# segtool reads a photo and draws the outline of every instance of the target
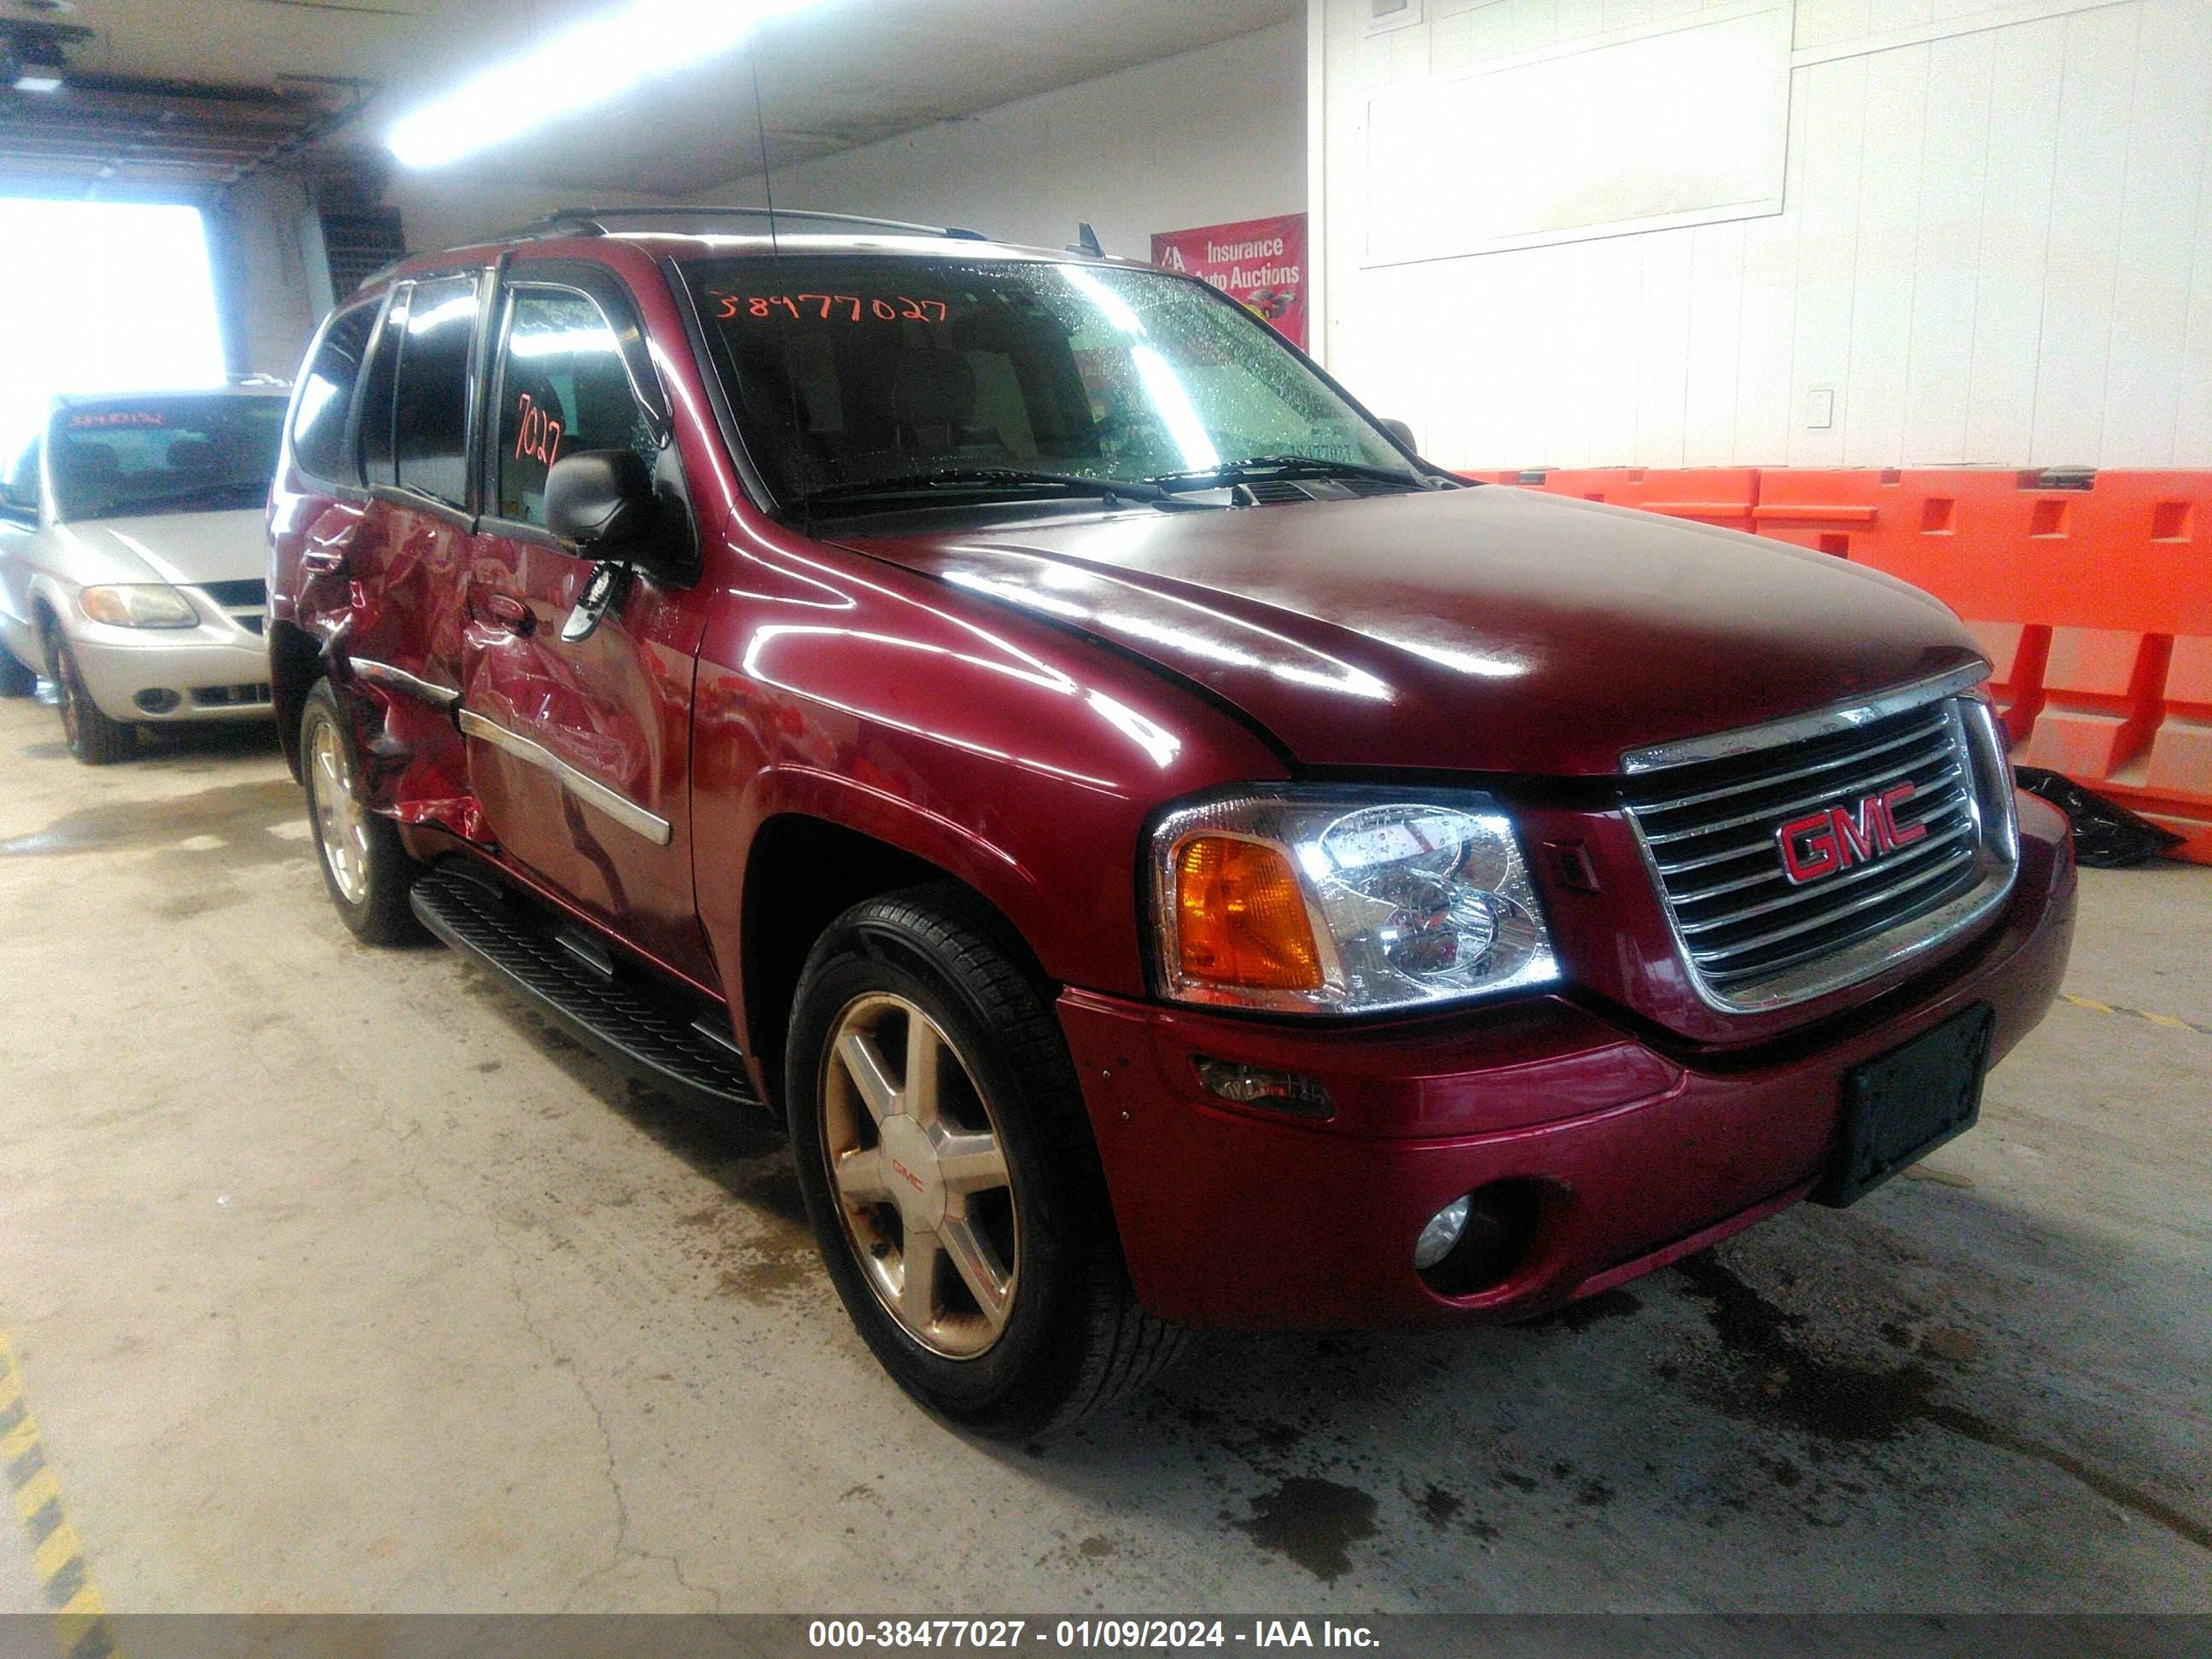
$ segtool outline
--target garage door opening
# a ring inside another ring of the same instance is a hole
[[[175,389],[222,384],[224,358],[207,243],[199,210],[184,205],[0,198],[0,453],[9,453],[31,430],[46,398],[56,393]]]

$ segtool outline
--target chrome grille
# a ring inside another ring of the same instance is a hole
[[[199,583],[199,587],[219,606],[226,610],[264,608],[267,602],[267,588],[265,580],[255,578]]]
[[[1750,734],[1743,753],[1711,744],[1712,756],[1647,770],[1625,785],[1625,800],[1686,963],[1706,1000],[1729,1010],[1753,1011],[1798,1001],[1865,978],[1954,935],[1993,905],[2009,884],[2014,854],[2001,750],[1981,705],[1938,696],[1901,709],[1889,704],[1808,721],[1808,735]],[[1781,829],[1832,807],[1843,808],[1855,827],[1869,823],[1863,802],[1910,783],[1913,793],[1895,805],[1896,844],[1807,880],[1794,879],[1783,854]]]
[[[258,578],[198,583],[198,590],[223,611],[228,618],[248,633],[264,636],[266,628],[267,592],[266,581]]]

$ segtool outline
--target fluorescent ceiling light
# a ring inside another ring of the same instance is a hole
[[[559,33],[403,117],[386,135],[386,145],[404,165],[422,169],[446,165],[620,94],[651,76],[672,71],[729,51],[768,21],[818,4],[820,0],[635,0],[633,3]]]
[[[13,83],[15,89],[25,92],[47,94],[58,92],[64,83],[59,71],[27,68],[17,76]]]

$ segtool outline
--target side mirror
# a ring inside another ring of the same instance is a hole
[[[624,550],[648,540],[655,515],[654,486],[651,472],[635,453],[627,450],[580,451],[557,459],[548,473],[544,495],[547,530],[590,557],[620,557]]]
[[[1389,433],[1410,453],[1419,455],[1419,447],[1413,429],[1406,422],[1392,419],[1383,419],[1378,423]]]

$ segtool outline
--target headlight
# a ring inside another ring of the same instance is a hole
[[[1510,818],[1490,796],[1454,791],[1422,795],[1360,787],[1249,791],[1172,811],[1154,830],[1151,848],[1160,988],[1174,1000],[1283,1012],[1353,1013],[1424,1006],[1555,982],[1560,973]]]
[[[128,628],[191,628],[201,620],[190,602],[173,587],[160,584],[89,586],[80,593],[80,606],[89,619],[108,625]]]

